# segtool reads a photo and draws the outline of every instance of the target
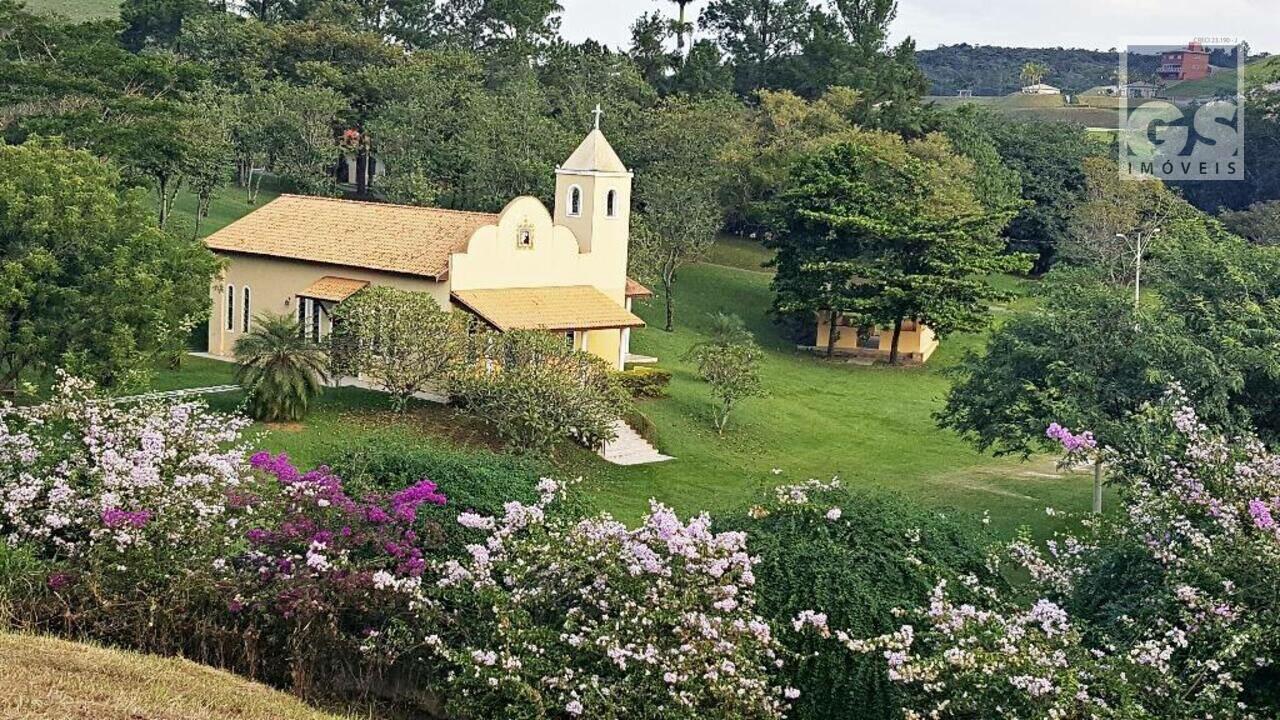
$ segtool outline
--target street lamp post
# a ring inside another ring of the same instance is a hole
[[[1139,308],[1140,300],[1142,265],[1143,258],[1146,248],[1145,244],[1151,242],[1157,234],[1161,232],[1161,228],[1156,228],[1147,234],[1145,241],[1141,230],[1136,235],[1136,245],[1132,246],[1135,252],[1134,311],[1136,316]],[[1117,233],[1116,237],[1128,244],[1130,239],[1124,233]]]

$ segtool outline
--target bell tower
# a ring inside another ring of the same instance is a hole
[[[554,207],[554,222],[573,230],[582,252],[600,255],[610,269],[616,265],[620,283],[625,282],[631,201],[632,173],[626,168],[601,131],[599,125],[602,112],[598,104],[595,111],[595,126],[571,156],[556,171],[556,195]]]

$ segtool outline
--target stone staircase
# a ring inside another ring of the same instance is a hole
[[[630,426],[622,420],[617,420],[614,424],[616,439],[606,444],[597,452],[603,459],[613,464],[628,466],[661,462],[675,459],[659,452]]]

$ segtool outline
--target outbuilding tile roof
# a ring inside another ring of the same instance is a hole
[[[649,298],[653,296],[653,291],[637,281],[629,277],[626,279],[625,296],[631,298]]]
[[[211,235],[204,241],[211,250],[268,256],[415,275],[438,279],[447,274],[450,254],[464,251],[471,236],[480,227],[497,223],[498,215],[382,203],[289,195],[282,196]]]
[[[518,329],[534,329],[556,331],[606,329],[644,326],[644,322],[593,286],[465,290],[455,291],[451,295],[455,302],[479,316],[499,331]]]

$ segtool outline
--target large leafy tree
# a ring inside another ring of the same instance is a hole
[[[470,315],[445,310],[427,293],[407,291],[385,286],[374,286],[363,290],[339,304],[334,311],[333,357],[335,369],[339,372],[367,377],[388,393],[396,410],[401,411],[415,394],[426,391],[441,391],[445,386],[451,373],[467,356]]]
[[[1108,158],[1091,157],[1085,159],[1083,165],[1086,180],[1082,199],[1072,210],[1068,225],[1069,233],[1058,253],[1061,258],[1070,262],[1097,268],[1110,283],[1117,285],[1131,284],[1135,279],[1139,259],[1145,260],[1160,249],[1160,244],[1177,240],[1178,227],[1166,227],[1183,219],[1203,227],[1203,216],[1180,200],[1156,178],[1142,179],[1122,176],[1114,161]],[[1155,234],[1167,230],[1163,236]]]
[[[781,199],[780,231],[768,243],[778,250],[774,308],[780,312],[839,312],[862,323],[894,327],[889,361],[896,364],[903,321],[912,320],[926,324],[941,336],[957,330],[980,328],[988,319],[989,303],[1004,296],[986,281],[985,276],[1025,268],[1024,257],[1004,254],[999,232],[1012,213],[987,209],[973,194],[974,164],[955,153],[944,137],[936,134],[910,143],[887,133],[856,132],[848,140],[819,151],[798,164]],[[839,297],[829,297],[833,286],[840,287]]]
[[[31,141],[24,145],[0,147],[0,257],[0,392],[14,393],[20,380],[63,366],[112,386],[126,386],[208,313],[210,283],[218,264],[214,256],[197,241],[175,237],[157,227],[143,190],[123,191],[117,172],[87,152],[66,149],[48,141]]]
[[[777,87],[786,60],[798,53],[807,30],[807,24],[810,17],[810,3],[806,0],[712,0],[703,11],[700,21],[702,28],[714,35],[719,43],[732,58],[737,75],[735,88],[745,96],[758,88]]]
[[[257,419],[271,421],[296,421],[304,417],[313,399],[321,393],[328,373],[329,361],[323,349],[304,336],[295,318],[289,315],[264,314],[256,318],[251,331],[237,340],[234,351],[237,364],[236,379],[247,391],[249,412]]]
[[[1010,223],[1007,232],[1010,249],[1037,254],[1034,270],[1040,274],[1051,267],[1061,246],[1070,235],[1069,225],[1074,207],[1082,200],[1086,181],[1083,166],[1085,157],[1103,154],[1104,148],[1091,142],[1083,128],[1072,124],[1043,121],[994,120],[988,126],[1002,160],[1020,176],[1025,205]]]
[[[1222,232],[1215,222],[1202,220],[1198,228],[1185,221],[1171,225],[1152,294],[1136,307],[1130,290],[1107,283],[1097,270],[1053,272],[1041,283],[1039,310],[1010,319],[993,333],[983,353],[968,356],[959,366],[939,423],[962,433],[980,448],[1024,455],[1051,447],[1043,433],[1052,421],[1077,430],[1091,430],[1101,443],[1117,447],[1126,443],[1127,418],[1145,403],[1157,399],[1173,381],[1179,383],[1195,403],[1204,421],[1230,432],[1251,426],[1267,439],[1280,433],[1280,410],[1275,401],[1280,370],[1280,312],[1275,299],[1280,282],[1280,262],[1271,249],[1253,247]]]
[[[125,0],[121,7],[121,20],[127,25],[120,39],[128,46],[136,51],[148,46],[172,47],[176,41],[186,20],[212,11],[212,5],[209,0]]]
[[[646,113],[644,122],[629,139],[628,154],[646,168],[635,181],[636,210],[630,265],[641,278],[658,281],[662,288],[666,309],[666,331],[674,328],[674,291],[679,271],[684,267],[703,258],[712,245],[723,223],[723,214],[716,194],[727,172],[723,150],[740,135],[743,125],[742,114],[733,102],[723,97],[700,100],[672,97]]]

